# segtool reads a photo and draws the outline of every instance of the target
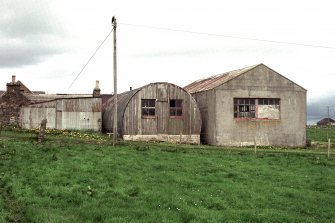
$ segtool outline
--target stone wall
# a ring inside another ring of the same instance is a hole
[[[0,122],[1,122],[5,125],[9,125],[9,124],[18,126],[20,123],[20,106],[29,104],[29,99],[21,92],[20,88],[20,84],[14,83],[8,83],[7,86],[7,90],[0,98]]]

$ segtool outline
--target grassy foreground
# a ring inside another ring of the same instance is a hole
[[[35,134],[7,131],[0,135],[0,222],[335,222],[335,160],[312,150],[286,150],[282,149],[270,150],[260,149],[256,155],[252,149],[233,149],[186,145],[130,143],[112,147],[108,138],[96,135],[91,136],[87,134],[48,135],[46,142],[37,146]]]

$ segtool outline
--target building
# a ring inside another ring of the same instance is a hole
[[[182,88],[170,83],[152,83],[140,88],[119,94],[117,98],[117,123],[118,133],[122,136],[124,140],[137,140],[146,141],[150,140],[183,142],[188,143],[200,143],[201,120],[200,113],[196,102],[192,96]],[[103,105],[103,130],[107,132],[113,132],[113,126],[114,96]]]
[[[47,118],[47,128],[58,129],[94,130],[99,131],[101,130],[102,122],[102,102],[100,97],[100,91],[98,82],[97,82],[92,94],[46,94],[43,92],[30,91],[22,82],[16,81],[16,77],[14,75],[11,82],[7,84],[7,90],[0,95],[0,121],[5,124],[15,125],[27,129],[38,128],[43,118]]]
[[[335,120],[331,118],[325,118],[317,122],[317,125],[320,126],[330,125],[334,126],[335,124]]]
[[[84,130],[88,130],[101,131],[102,121],[102,109],[101,98],[87,97],[80,95],[73,95],[67,98],[63,94],[63,97],[58,98],[43,102],[38,102],[27,105],[21,107],[20,120],[20,126],[25,129],[31,129],[40,127],[41,120],[45,118],[47,119],[47,123],[46,127],[50,129],[61,129]]]
[[[9,125],[9,124],[18,126],[20,121],[20,107],[28,104],[32,101],[28,98],[33,95],[36,96],[41,92],[35,93],[29,90],[22,82],[18,81],[16,81],[16,78],[13,74],[12,79],[12,81],[8,83],[7,82],[7,86],[6,91],[2,91],[0,95],[0,122],[5,125]]]
[[[297,147],[306,145],[306,90],[263,64],[259,64],[196,81],[186,86],[184,89],[193,95],[198,104],[201,113],[202,121],[201,138],[202,142],[214,145],[235,146],[261,145],[268,146],[274,145],[279,146]]]

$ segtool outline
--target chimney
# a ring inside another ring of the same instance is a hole
[[[96,84],[94,89],[93,92],[93,97],[99,97],[100,95],[100,91],[101,91],[99,87],[99,80],[96,80]]]
[[[15,84],[16,82],[16,76],[14,75],[12,75],[12,83]]]
[[[130,92],[132,89],[132,87],[130,87]]]

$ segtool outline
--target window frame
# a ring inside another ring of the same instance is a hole
[[[170,99],[169,102],[169,117],[172,118],[183,118],[183,100],[181,99]],[[171,103],[174,102],[174,106],[172,108]],[[173,111],[174,114],[171,115],[171,111]]]
[[[141,117],[144,118],[155,118],[156,116],[156,99],[141,99]],[[153,110],[153,114],[150,114],[150,110],[152,112]],[[148,112],[143,112],[146,111]]]
[[[255,120],[280,120],[281,118],[281,99],[279,98],[244,98],[234,97],[233,100],[233,115],[234,119]],[[259,106],[263,106],[264,105],[271,105],[278,106],[279,117],[277,118],[260,118],[259,115]],[[241,109],[242,111],[239,110]],[[244,115],[239,115],[242,114]]]

